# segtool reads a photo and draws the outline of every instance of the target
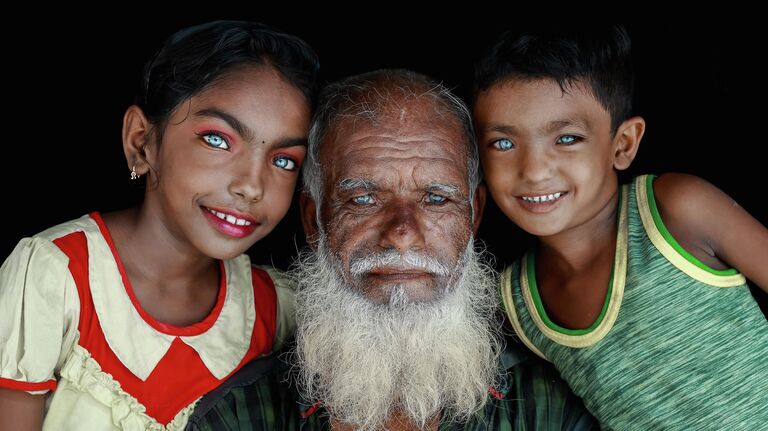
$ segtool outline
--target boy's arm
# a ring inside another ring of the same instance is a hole
[[[4,388],[0,388],[0,430],[18,430],[20,431],[33,430],[41,431],[44,411],[45,395],[32,395],[22,391]]]
[[[768,230],[746,211],[728,196],[713,185],[702,179],[694,176],[681,174],[664,174],[655,180],[653,185],[656,202],[666,227],[684,249],[706,264],[716,269],[727,267],[734,267],[768,293]]]

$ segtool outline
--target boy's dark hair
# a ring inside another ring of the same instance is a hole
[[[244,65],[267,65],[278,71],[305,96],[311,105],[314,101],[319,64],[316,53],[302,40],[295,36],[283,33],[263,24],[243,21],[214,21],[181,29],[167,39],[162,47],[145,66],[141,90],[135,102],[161,133],[170,114],[180,103],[197,94],[226,73]]]
[[[565,92],[574,84],[586,84],[596,99],[611,116],[611,125],[613,134],[622,122],[633,114],[631,105],[634,86],[634,75],[631,57],[630,38],[622,25],[594,25],[576,28],[561,25],[556,27],[541,26],[535,29],[507,31],[475,67],[475,95],[501,81],[514,80],[553,79]]]

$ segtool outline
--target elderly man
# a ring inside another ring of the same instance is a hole
[[[212,399],[204,400],[190,422],[192,427],[230,429],[233,425],[264,429],[513,429],[592,429],[592,419],[551,368],[518,349],[514,342],[503,351],[498,337],[497,302],[493,272],[478,259],[473,243],[486,195],[480,184],[476,144],[467,107],[444,87],[419,74],[402,70],[382,70],[352,77],[325,88],[312,126],[304,175],[305,194],[302,199],[302,220],[313,250],[303,255],[294,273],[298,282],[296,349],[292,357],[298,389],[288,385],[275,358],[251,364],[248,378],[237,376]]]

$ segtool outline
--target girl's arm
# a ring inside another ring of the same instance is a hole
[[[728,196],[710,183],[698,177],[681,174],[665,174],[656,179],[653,184],[657,205],[665,225],[681,246],[704,263],[716,269],[735,268],[763,290],[768,291],[768,230],[746,211]]]
[[[42,426],[44,411],[45,395],[31,395],[26,392],[3,388],[0,388],[0,430],[15,430],[22,431],[33,430],[40,431]]]

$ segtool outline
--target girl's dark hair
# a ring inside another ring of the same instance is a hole
[[[631,59],[630,38],[622,25],[596,25],[574,28],[560,25],[551,27],[541,26],[531,30],[519,29],[505,33],[476,66],[475,75],[475,95],[502,81],[517,79],[525,80],[540,79],[551,79],[556,81],[565,92],[574,84],[585,84],[597,100],[611,116],[612,131],[615,132],[621,123],[632,115],[631,105],[634,86],[634,74]]]
[[[162,132],[170,115],[179,104],[198,93],[227,72],[244,65],[268,65],[278,71],[305,96],[311,105],[314,101],[319,64],[315,53],[302,39],[276,30],[264,24],[242,21],[215,21],[185,28],[166,39],[163,46],[145,66],[141,90],[136,102],[150,121]]]

